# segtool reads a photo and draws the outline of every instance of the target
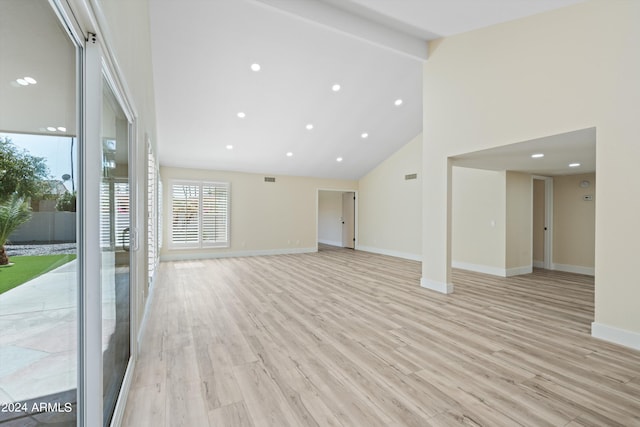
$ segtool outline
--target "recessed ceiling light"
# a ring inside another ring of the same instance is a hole
[[[369,134],[368,136],[368,133],[364,132],[366,133],[362,133],[361,136],[361,138],[365,139],[368,138]]]
[[[308,130],[312,130],[314,128],[313,124],[310,123],[306,125],[306,129]]]
[[[57,130],[61,132],[65,132],[67,131],[66,127],[65,127],[59,126],[61,127],[57,127]]]
[[[237,117],[241,118],[245,118],[246,116],[247,115],[243,112],[238,112],[237,115]]]
[[[336,160],[338,162],[342,162],[343,160],[343,158],[341,157],[337,157]]]
[[[542,153],[535,153],[537,154],[532,154],[531,157],[534,158],[540,158],[544,157],[544,154]]]
[[[579,163],[571,163],[567,166],[574,168],[574,167],[578,167],[582,165]]]
[[[332,91],[336,92],[340,91],[341,87],[339,84],[334,84],[332,87]]]
[[[261,70],[261,68],[260,64],[256,63],[253,63],[250,68],[251,68],[252,71],[257,72]]]
[[[229,145],[231,144],[227,145],[226,144],[226,148],[227,150],[231,150],[233,149],[233,145]]]
[[[399,106],[402,105],[403,101],[402,99],[399,99],[395,100],[394,104],[395,106]]]
[[[22,86],[27,86],[31,84],[36,84],[37,82],[34,78],[30,77],[26,76],[28,77],[19,78],[15,80],[16,83]]]
[[[293,153],[291,152],[287,152],[286,155],[288,157],[292,157],[293,155]]]
[[[51,132],[55,132],[57,129],[54,127],[50,126],[46,128],[47,130]]]

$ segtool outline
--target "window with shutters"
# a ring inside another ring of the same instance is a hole
[[[100,193],[100,239],[101,247],[105,249],[112,250],[120,249],[125,250],[129,250],[130,226],[130,203],[129,184],[125,181],[114,179],[110,179],[101,182]]]
[[[229,183],[207,182],[182,182],[176,181],[171,184],[171,226],[170,247],[178,248],[229,247],[229,210],[230,188]]]
[[[148,240],[147,244],[148,268],[148,279],[149,283],[153,282],[158,261],[158,224],[158,194],[157,181],[158,173],[155,156],[150,141],[147,144],[147,236]]]

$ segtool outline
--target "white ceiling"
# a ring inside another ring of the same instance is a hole
[[[322,0],[363,15],[368,14],[372,19],[376,15],[382,19],[391,19],[404,26],[406,31],[418,36],[431,39],[453,35],[496,24],[509,21],[578,3],[585,0]]]
[[[349,179],[358,179],[422,131],[422,68],[427,40],[466,31],[576,3],[580,0],[198,0],[151,0],[151,20],[154,78],[160,164],[168,166]],[[261,72],[250,71],[251,63],[260,63]],[[331,87],[335,83],[342,85],[340,92],[332,92]],[[401,107],[394,106],[395,99],[403,99]],[[241,110],[247,115],[243,120],[236,116]],[[304,128],[309,122],[315,127],[310,131]],[[360,138],[363,131],[370,136],[366,139]]]
[[[584,129],[513,144],[452,157],[454,167],[458,166],[498,171],[505,170],[524,172],[544,176],[552,176],[596,172],[596,128]],[[532,158],[532,154],[544,154],[544,157]],[[578,167],[569,167],[570,163],[580,163]]]

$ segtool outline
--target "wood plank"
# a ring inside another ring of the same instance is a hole
[[[244,402],[240,402],[220,407],[209,412],[209,426],[242,427],[252,427],[254,426]]]
[[[167,425],[167,418],[166,414],[167,404],[167,396],[165,384],[154,384],[134,387],[130,390],[122,424],[126,426],[146,426],[163,427]]]
[[[594,284],[593,277],[534,269],[534,274],[505,278],[454,270],[455,293],[447,296],[420,288],[421,263],[351,250],[332,249],[306,254],[161,263],[123,425],[261,426],[345,426],[570,425],[575,426],[640,425],[640,352],[589,337],[593,313]]]

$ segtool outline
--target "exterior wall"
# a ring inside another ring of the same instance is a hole
[[[33,212],[31,220],[17,229],[16,231],[9,236],[9,241],[15,244],[27,242],[76,242],[76,212]]]

